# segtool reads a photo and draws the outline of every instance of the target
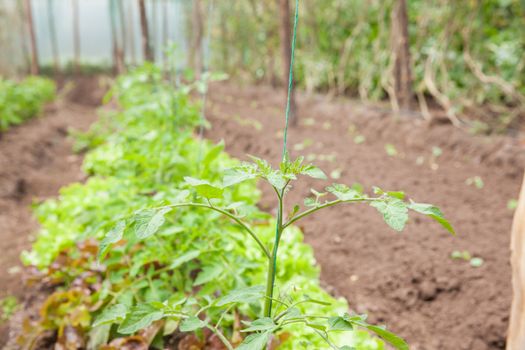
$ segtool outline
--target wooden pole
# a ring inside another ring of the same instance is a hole
[[[525,349],[525,174],[522,186],[517,209],[515,211],[511,235],[511,257],[512,275],[513,299],[511,309],[510,322],[508,332],[506,350],[521,350]]]
[[[126,64],[127,48],[127,28],[125,14],[123,4],[122,2],[125,0],[118,0],[117,3],[117,7],[119,18],[121,37],[121,55],[122,67],[124,71],[125,69]]]
[[[25,9],[26,15],[26,21],[30,38],[31,52],[31,74],[35,75],[39,74],[39,68],[38,53],[37,48],[36,37],[34,29],[33,20],[31,1],[29,0],[24,0]]]
[[[392,12],[392,51],[394,58],[394,63],[393,72],[395,97],[398,105],[403,109],[407,110],[411,108],[412,94],[412,82],[409,46],[408,23],[408,13],[406,0],[396,0]]]
[[[47,0],[47,10],[48,24],[50,36],[51,50],[52,50],[53,60],[54,71],[56,75],[59,73],[60,60],[55,24],[54,13],[53,0]]]
[[[148,22],[147,17],[146,9],[144,0],[138,0],[140,18],[141,28],[142,42],[143,56],[145,61],[153,61],[153,57],[149,40]]]
[[[151,4],[152,18],[150,31],[152,32],[151,39],[152,39],[150,43],[151,45],[152,57],[153,61],[156,61],[157,55],[158,39],[158,14],[157,3],[159,3],[155,0],[151,0]]]
[[[24,19],[26,17],[25,12],[25,7],[23,3],[17,0],[17,7],[18,15],[20,20],[19,22],[20,37],[21,51],[24,61],[25,67],[31,67],[31,60],[26,40],[27,35],[26,31],[26,27]]]
[[[114,68],[114,72],[117,74],[121,74],[123,71],[123,54],[118,42],[116,18],[117,14],[117,7],[114,0],[110,0],[109,3],[110,27],[111,40],[112,44],[112,49]]]
[[[191,39],[191,43],[189,53],[189,58],[190,64],[194,72],[196,80],[199,80],[201,75],[202,65],[202,41],[203,29],[202,8],[200,0],[195,0],[191,3],[193,4],[192,9]]]

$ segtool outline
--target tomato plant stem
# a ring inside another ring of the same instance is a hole
[[[283,199],[284,189],[278,197],[279,201],[276,226],[275,233],[275,239],[271,257],[269,264],[267,276],[265,301],[264,314],[265,317],[271,317],[272,311],[273,292],[275,283],[275,278],[277,270],[277,258],[278,248],[282,232],[284,228],[283,225]]]

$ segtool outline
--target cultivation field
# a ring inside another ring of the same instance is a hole
[[[335,1],[313,0],[241,1],[191,0],[20,0],[0,2],[0,39],[0,125],[0,349],[13,350],[525,350],[525,34],[525,0],[458,1],[402,0]]]
[[[510,304],[509,232],[513,211],[506,207],[518,192],[525,157],[519,140],[503,137],[479,137],[469,136],[447,124],[428,124],[404,118],[386,118],[390,114],[379,105],[367,105],[354,101],[338,101],[319,95],[310,96],[298,94],[298,126],[290,128],[289,147],[292,155],[301,154],[324,169],[333,181],[345,183],[358,182],[369,188],[374,183],[393,190],[404,189],[417,201],[434,203],[442,208],[456,229],[457,236],[451,236],[424,217],[413,217],[406,231],[399,233],[389,229],[373,209],[353,206],[328,209],[323,217],[316,213],[300,224],[320,266],[322,286],[335,296],[345,297],[353,311],[369,314],[370,323],[387,324],[391,330],[406,338],[412,349],[503,349]],[[28,248],[28,239],[37,227],[28,208],[32,199],[54,196],[60,187],[86,178],[80,170],[81,156],[71,153],[72,141],[66,138],[68,127],[84,130],[98,115],[94,105],[63,102],[46,112],[42,118],[31,121],[2,135],[2,215],[2,263],[10,268],[0,274],[4,295],[24,296],[35,313],[35,293],[23,293],[19,270],[14,267],[21,249]],[[229,153],[244,160],[248,154],[276,160],[280,156],[283,92],[264,86],[239,86],[229,83],[215,83],[211,88],[206,111],[212,127],[204,135],[214,141],[224,140]],[[291,204],[309,195],[309,188],[323,189],[323,183],[307,181],[296,186],[288,199]],[[274,215],[276,210],[271,199],[272,191],[261,184],[262,196],[260,208]],[[453,258],[455,251],[466,251],[474,259]],[[12,156],[23,150],[28,150],[23,158]],[[5,327],[1,330],[5,339],[7,331]]]
[[[413,349],[503,349],[511,296],[509,253],[510,233],[513,211],[507,208],[508,202],[517,196],[525,163],[524,145],[511,138],[470,136],[448,124],[429,125],[421,121],[391,118],[392,114],[379,106],[367,106],[359,102],[335,101],[320,95],[309,96],[299,95],[299,126],[291,129],[289,138],[291,154],[304,154],[342,183],[358,182],[368,187],[377,184],[389,189],[403,189],[418,201],[434,203],[443,209],[457,231],[457,237],[451,237],[428,219],[418,218],[401,234],[388,229],[372,208],[345,207],[333,208],[321,215],[307,218],[302,225],[307,242],[313,245],[315,255],[321,266],[323,284],[333,293],[344,296],[355,311],[368,312],[372,322],[388,324],[396,332],[406,337]],[[227,151],[244,160],[247,154],[278,160],[281,139],[283,94],[266,87],[219,85],[212,88],[207,111],[212,125],[206,136],[216,140],[225,139]],[[453,251],[465,251],[484,260],[481,266],[473,268],[468,261],[450,258]],[[322,190],[322,185],[310,181],[302,184],[291,193],[291,203],[308,194],[310,186]],[[272,191],[262,186],[264,209],[273,212]],[[481,178],[482,184],[467,184],[475,177]]]

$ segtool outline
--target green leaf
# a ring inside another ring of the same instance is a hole
[[[407,207],[417,212],[428,216],[440,224],[448,231],[455,236],[455,231],[449,221],[445,219],[444,215],[439,208],[431,204],[419,203],[412,202]]]
[[[405,198],[405,193],[402,191],[387,191],[386,193],[389,197],[393,197],[402,200]]]
[[[197,276],[196,281],[195,279],[194,286],[196,286],[201,285],[210,281],[218,277],[223,271],[223,267],[220,265],[213,265],[209,266],[205,266],[202,270]]]
[[[308,197],[304,199],[304,205],[308,207],[314,207],[318,205],[318,202],[314,199],[310,197]]]
[[[192,250],[187,252],[173,260],[173,262],[169,265],[169,269],[174,269],[187,262],[194,259],[200,255],[202,253],[198,250]]]
[[[326,190],[334,195],[339,199],[344,201],[347,200],[352,200],[357,199],[362,197],[362,193],[359,191],[353,188],[349,188],[349,187],[343,184],[337,184],[335,183],[330,186],[326,187]]]
[[[211,148],[207,153],[202,162],[204,166],[205,166],[209,165],[212,161],[216,159],[223,150],[224,148],[224,141],[221,140],[218,144]]]
[[[339,350],[354,350],[356,349],[347,345],[343,345],[345,346],[339,347]]]
[[[112,325],[106,324],[95,327],[93,326],[89,331],[88,336],[89,340],[86,346],[86,350],[97,350],[103,345],[108,343],[110,334],[111,326]]]
[[[352,323],[348,321],[343,317],[337,316],[333,316],[335,317],[330,317],[328,320],[328,331],[352,331],[353,327]]]
[[[128,310],[126,305],[122,304],[118,304],[105,308],[103,312],[97,317],[92,325],[92,328],[100,326],[100,325],[109,324],[121,321],[125,318]]]
[[[327,179],[327,177],[325,173],[319,168],[315,166],[311,165],[310,165],[301,171],[301,174],[317,179]]]
[[[106,255],[109,248],[112,244],[116,243],[122,239],[124,231],[126,227],[126,222],[123,220],[117,223],[116,226],[111,229],[101,242],[99,248],[97,259],[100,260]]]
[[[264,331],[266,332],[256,333],[252,334],[245,338],[243,342],[235,350],[261,350],[266,347],[272,333],[271,331]]]
[[[311,328],[319,330],[323,332],[327,331],[326,330],[326,326],[315,323],[313,323],[307,320],[305,325]]]
[[[408,211],[407,204],[403,201],[399,199],[395,198],[388,197],[383,200],[371,202],[370,205],[378,210],[383,216],[385,222],[392,228],[397,231],[402,231],[408,219]]]
[[[165,222],[165,214],[172,210],[172,208],[162,208],[156,212],[148,210],[140,212],[137,216],[135,222],[135,233],[136,237],[140,239],[144,239],[154,235]]]
[[[286,320],[294,318],[298,318],[302,317],[302,314],[300,310],[296,307],[292,307],[288,309],[287,308],[285,315],[283,316],[283,320]]]
[[[297,205],[294,205],[293,209],[289,216],[289,217],[293,217],[294,216],[299,212],[300,208],[300,206],[296,204]]]
[[[229,169],[225,171],[225,174],[223,180],[223,187],[228,187],[245,181],[253,179],[257,177],[256,173],[249,172],[242,169],[238,169],[234,168],[235,169]]]
[[[359,325],[364,327],[378,335],[381,338],[390,344],[394,347],[399,350],[409,350],[409,347],[405,340],[391,332],[387,331],[384,327],[374,326],[376,325],[370,325],[363,322],[358,322]]]
[[[249,155],[249,156],[254,162],[257,169],[258,167],[260,174],[267,174],[271,172],[272,170],[271,166],[266,160],[256,157],[252,155]]]
[[[207,323],[207,321],[200,320],[199,318],[195,316],[191,316],[183,321],[180,326],[180,331],[183,332],[190,332],[206,327]]]
[[[277,327],[276,325],[270,317],[264,317],[251,322],[250,326],[240,331],[243,332],[249,332],[273,330]]]
[[[265,289],[263,285],[258,285],[260,286],[255,286],[243,288],[236,289],[232,291],[225,296],[219,299],[217,306],[222,306],[233,303],[244,302],[250,302],[258,299],[263,297]]]
[[[149,304],[139,304],[130,311],[125,319],[118,329],[118,332],[122,334],[132,334],[139,330],[144,328],[148,326],[155,321],[161,319],[164,315],[163,311]]]
[[[286,182],[288,181],[281,172],[276,171],[272,171],[272,172],[265,176],[266,180],[274,187],[279,190],[281,190],[286,186]]]
[[[196,179],[191,177],[184,177],[185,182],[194,188],[200,196],[210,199],[217,198],[222,198],[223,188],[212,185],[211,183],[205,180]]]

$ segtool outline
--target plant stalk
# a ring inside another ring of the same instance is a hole
[[[271,257],[269,264],[267,276],[266,287],[264,314],[265,317],[271,317],[272,311],[273,294],[275,282],[275,278],[277,270],[277,260],[278,248],[282,232],[284,228],[283,225],[283,199],[284,189],[282,194],[278,196],[279,202],[275,234],[275,239]]]

